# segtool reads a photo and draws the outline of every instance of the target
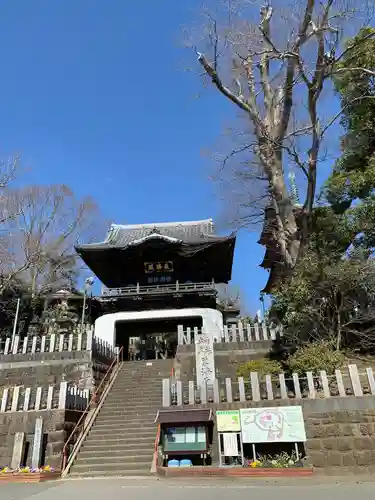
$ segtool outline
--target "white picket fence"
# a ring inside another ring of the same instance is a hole
[[[252,325],[248,324],[245,325],[241,322],[229,326],[225,325],[221,334],[221,338],[215,338],[215,342],[223,342],[227,343],[234,342],[242,342],[247,341],[251,342],[256,341],[264,341],[275,340],[278,332],[282,335],[282,331],[276,328],[271,327],[263,323],[256,323]],[[181,345],[194,343],[194,339],[201,333],[201,329],[197,327],[192,328],[188,327],[184,329],[183,325],[178,325],[178,344]]]
[[[83,411],[88,405],[90,398],[90,391],[87,389],[80,389],[76,386],[64,381],[57,386],[39,387],[32,387],[16,386],[0,388],[0,413],[16,412],[23,411],[36,411],[57,409],[62,410],[70,409]]]
[[[163,379],[162,384],[162,407],[201,404],[240,401],[240,402],[282,399],[310,399],[354,396],[375,395],[375,380],[373,370],[370,366],[364,370],[359,371],[355,363],[347,366],[347,371],[336,369],[334,375],[328,376],[326,371],[320,371],[319,375],[315,375],[311,372],[306,372],[306,376],[302,377],[295,372],[291,379],[286,379],[284,373],[274,376],[269,374],[262,377],[256,372],[250,373],[249,381],[241,377],[234,381],[229,378],[222,380],[215,379],[203,386],[197,387],[195,381],[189,381],[184,384],[181,380]]]
[[[89,330],[83,333],[73,334],[55,334],[39,336],[40,335],[27,336],[22,339],[19,335],[15,335],[13,343],[12,338],[8,337],[0,342],[0,355],[8,355],[44,353],[82,351],[92,351],[96,354],[108,358],[113,358],[116,354],[115,349],[110,345],[101,339],[94,336],[93,330]]]

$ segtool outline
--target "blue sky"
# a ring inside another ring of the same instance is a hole
[[[195,56],[182,47],[180,26],[193,20],[195,0],[184,2],[172,0],[137,2],[118,0],[2,0],[0,6],[0,56],[2,72],[0,83],[0,152],[3,156],[19,150],[24,165],[29,168],[28,182],[68,183],[77,194],[94,196],[106,218],[118,223],[133,223],[218,218],[220,202],[209,176],[211,164],[200,152],[214,143],[234,110],[212,89],[195,99],[202,86],[196,74],[184,72],[183,67],[196,65]],[[264,251],[256,242],[259,235],[245,231],[238,236],[232,283],[243,290],[248,310],[255,313],[259,306],[259,291],[266,281],[267,274],[258,267]]]

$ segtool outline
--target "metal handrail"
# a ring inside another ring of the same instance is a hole
[[[158,463],[158,450],[160,438],[161,431],[161,427],[158,423],[157,430],[154,446],[154,452],[153,461],[151,469],[151,472],[156,472]]]
[[[120,355],[122,355],[123,347],[121,347],[117,355],[112,362],[105,374],[98,387],[91,398],[87,406],[64,445],[62,452],[62,465],[61,469],[63,473],[68,461],[67,449],[70,443],[81,423],[90,410],[93,403],[99,403],[98,396],[101,389],[104,383],[108,377],[112,372],[115,365],[120,363]],[[91,415],[87,423],[86,427],[90,424],[92,419],[93,415]]]

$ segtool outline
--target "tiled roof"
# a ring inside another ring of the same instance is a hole
[[[138,244],[151,237],[159,238],[164,238],[170,241],[176,241],[193,244],[196,243],[212,241],[223,238],[215,235],[214,225],[212,219],[199,221],[167,223],[160,223],[133,225],[122,225],[112,224],[105,241],[101,243],[85,245],[80,246],[78,249],[124,248],[129,246]]]

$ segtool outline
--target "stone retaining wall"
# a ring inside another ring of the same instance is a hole
[[[302,405],[307,437],[306,447],[307,463],[315,468],[316,472],[327,474],[338,475],[345,473],[375,473],[375,396],[364,396],[362,397],[353,397],[307,400],[286,399],[270,401],[221,403],[222,404],[200,405],[196,408],[210,407],[214,410],[228,410],[255,407],[270,407]],[[213,454],[213,462],[218,464],[218,456],[217,433],[214,431]]]
[[[47,441],[45,463],[55,468],[59,468],[61,464],[61,454],[66,437],[66,412],[59,410],[47,410],[34,412],[16,412],[0,414],[0,467],[10,466],[12,458],[15,434],[21,432],[25,432],[25,441],[30,443],[27,464],[21,464],[31,466],[32,446],[36,419],[39,417],[43,418],[43,431],[47,436]]]

